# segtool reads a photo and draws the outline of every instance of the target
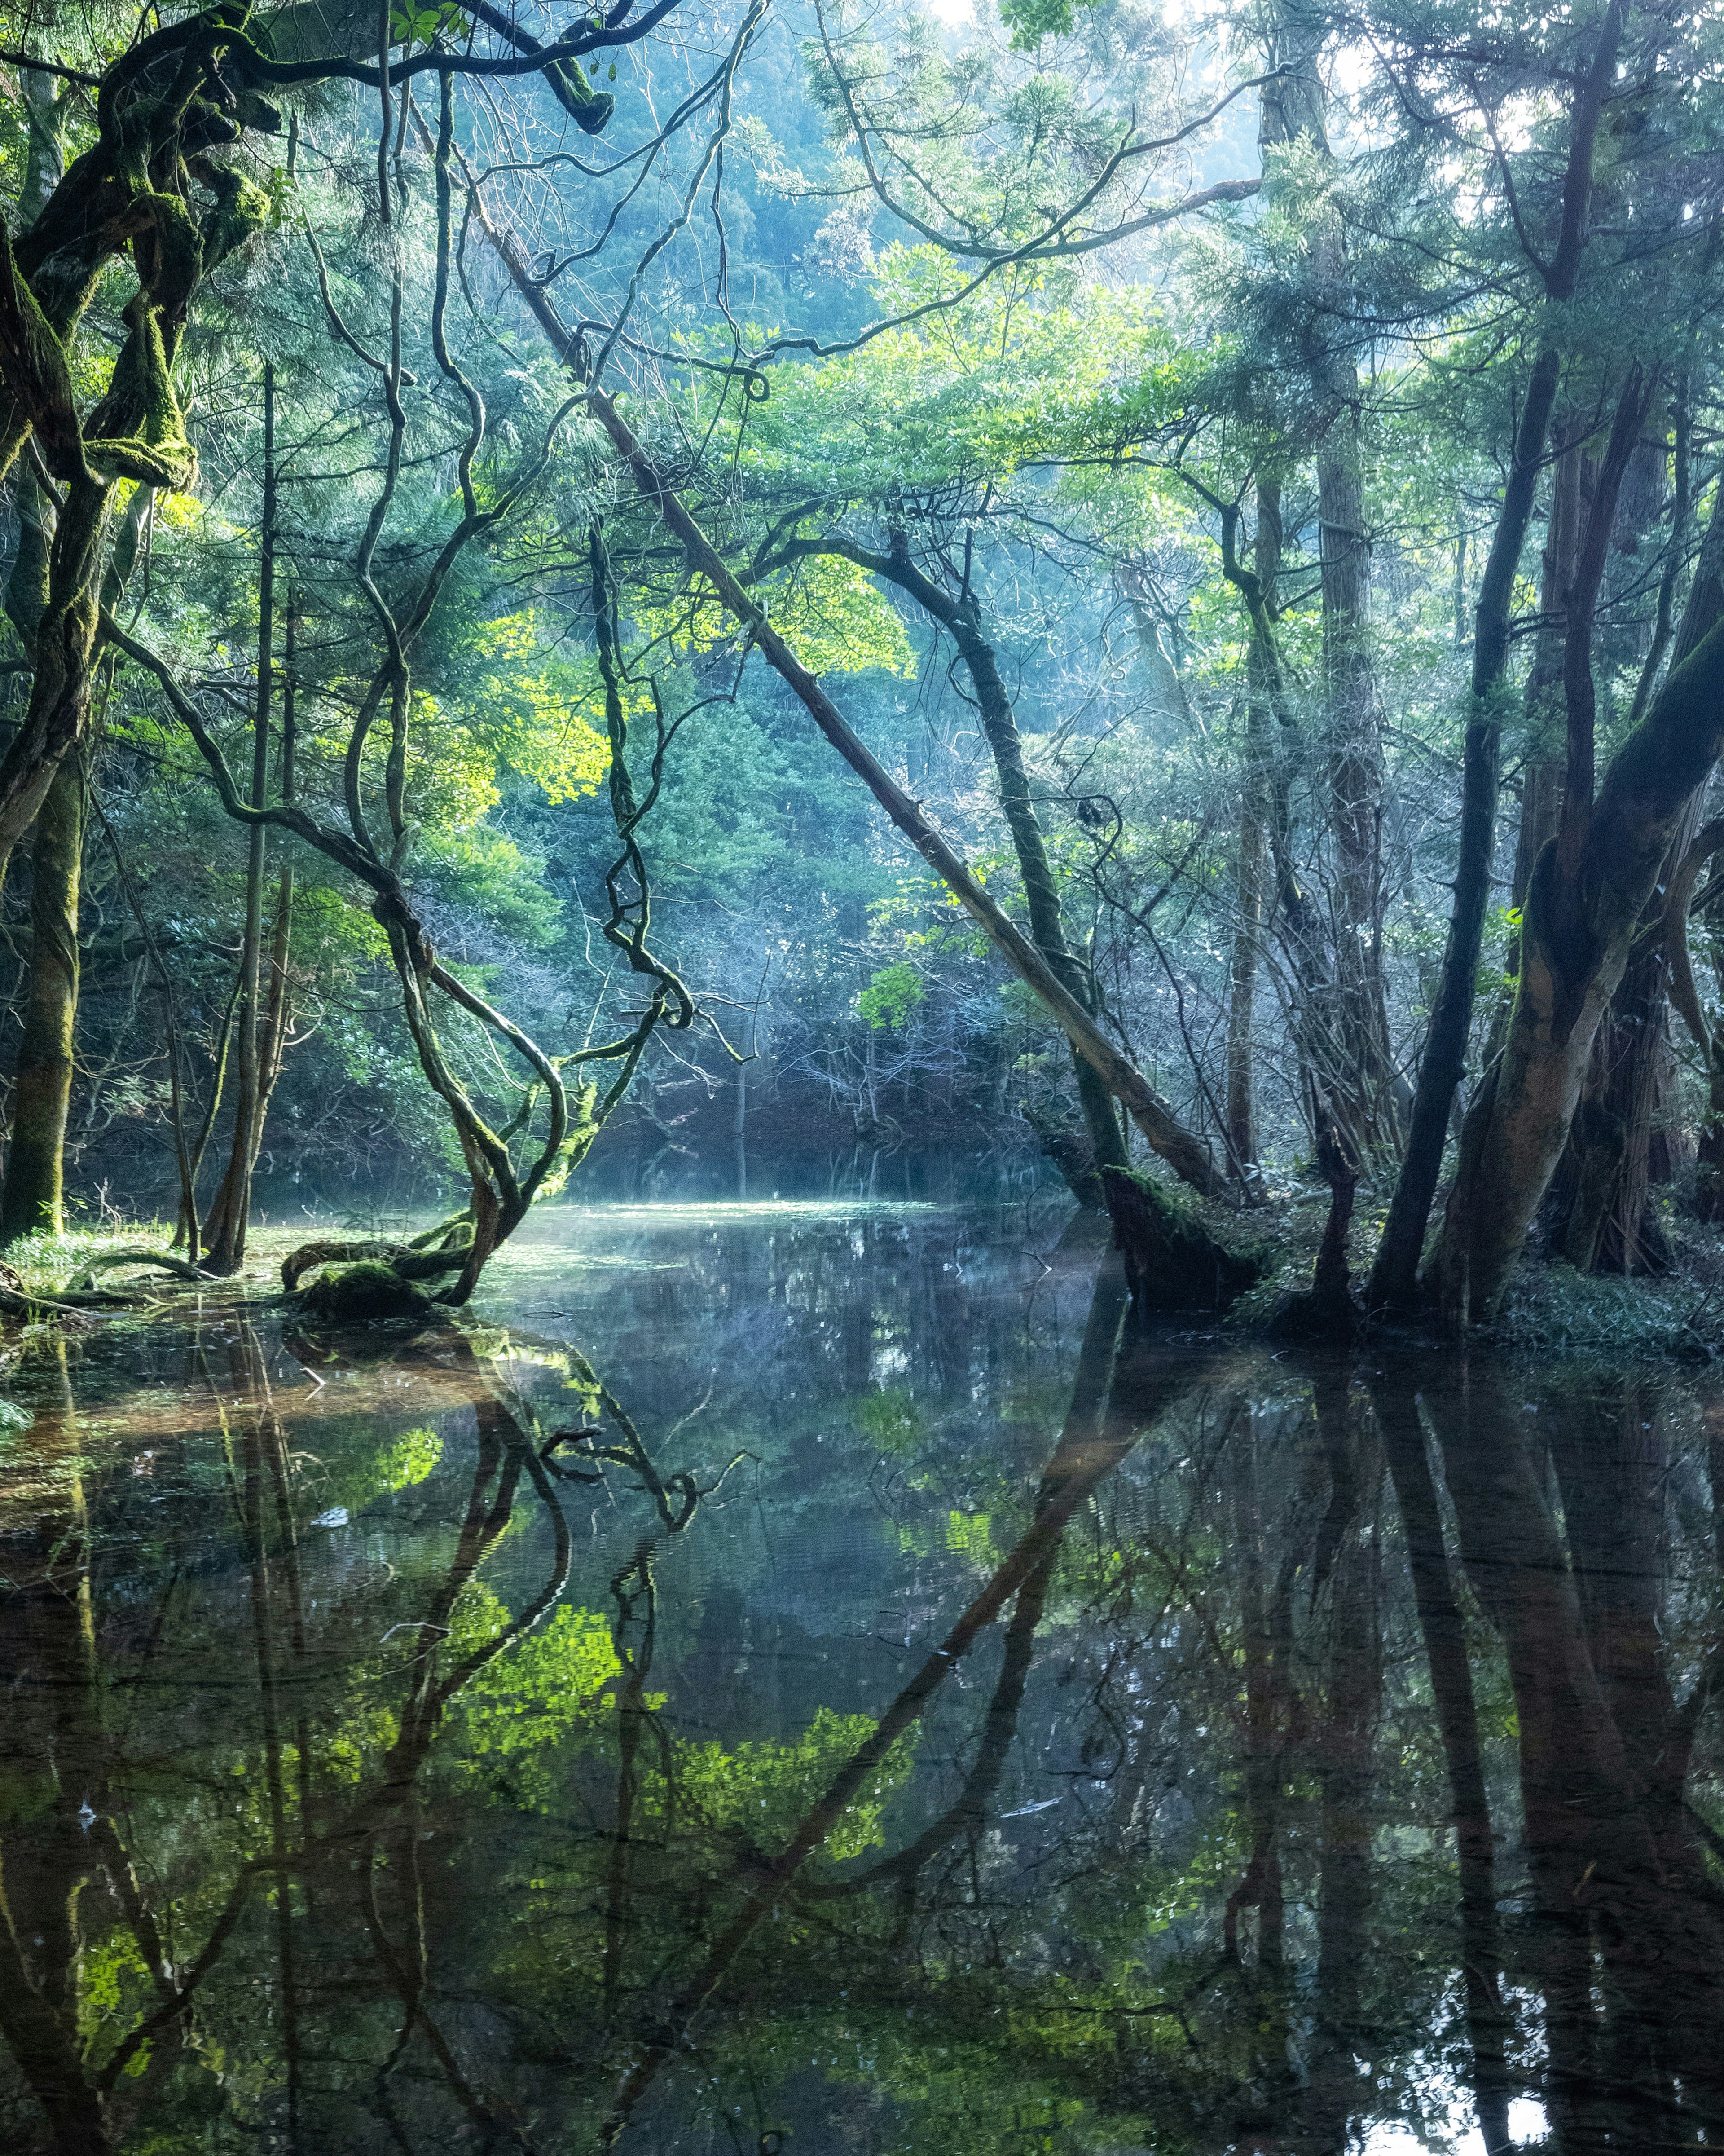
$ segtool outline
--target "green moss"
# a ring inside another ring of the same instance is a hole
[[[1136,1307],[1142,1312],[1224,1312],[1257,1281],[1266,1266],[1265,1254],[1253,1239],[1230,1234],[1226,1242],[1211,1229],[1197,1203],[1154,1178],[1112,1167],[1104,1170],[1104,1187]]]
[[[428,1322],[434,1313],[433,1301],[418,1285],[403,1278],[388,1264],[373,1259],[320,1275],[302,1291],[301,1306],[306,1315],[324,1323],[362,1324],[406,1318]]]

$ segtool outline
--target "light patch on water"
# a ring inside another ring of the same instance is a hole
[[[1452,2118],[1448,2130],[1452,2138],[1444,2142],[1429,2141],[1401,2120],[1378,2120],[1365,2126],[1359,2144],[1360,2156],[1429,2156],[1432,2149],[1446,2147],[1455,2156],[1487,2156],[1483,2135],[1476,2124],[1458,2133]],[[1508,2107],[1507,2121],[1511,2142],[1518,2148],[1543,2142],[1549,2133],[1548,2118],[1542,2102],[1526,2097],[1512,2099]]]
[[[860,1217],[931,1217],[950,1209],[930,1202],[854,1199],[742,1200],[624,1204],[561,1209],[562,1215],[577,1221],[672,1225],[720,1224],[736,1220],[783,1219],[848,1220]]]

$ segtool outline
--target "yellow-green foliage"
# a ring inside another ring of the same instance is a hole
[[[459,1694],[463,1748],[475,1763],[507,1773],[519,1796],[539,1809],[548,1809],[555,1784],[549,1753],[607,1702],[606,1689],[622,1670],[604,1616],[562,1604],[545,1625],[506,1646],[475,1672]],[[448,1650],[452,1662],[501,1635],[511,1620],[507,1610],[487,1585],[472,1581],[464,1590],[454,1613]]]
[[[379,1491],[391,1492],[417,1486],[425,1481],[435,1469],[442,1455],[442,1439],[429,1428],[418,1428],[406,1432],[393,1441],[378,1458],[374,1469]]]
[[[822,1797],[839,1768],[873,1732],[875,1722],[867,1716],[843,1716],[823,1707],[802,1737],[793,1743],[744,1743],[728,1753],[717,1743],[678,1748],[676,1774],[681,1794],[713,1828],[739,1833],[757,1848],[783,1840]],[[854,1857],[882,1845],[884,1805],[911,1771],[914,1747],[907,1736],[894,1744],[849,1804],[825,1845],[826,1853],[837,1861]]]
[[[805,561],[761,582],[754,593],[804,665],[817,675],[882,671],[913,680],[917,665],[903,621],[864,570],[841,558],[822,557]],[[636,609],[636,624],[651,640],[663,639],[678,652],[705,651],[728,642],[737,632],[730,614],[711,587],[699,580],[673,607]]]

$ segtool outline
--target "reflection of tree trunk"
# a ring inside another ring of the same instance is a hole
[[[1060,1543],[1074,1513],[1130,1452],[1144,1430],[1200,1381],[1212,1366],[1213,1350],[1185,1359],[1131,1334],[1114,1363],[1106,1409],[1062,1440],[1042,1475],[1031,1526],[940,1643],[884,1711],[871,1733],[839,1768],[825,1792],[794,1828],[777,1857],[750,1866],[733,1912],[700,1964],[678,1986],[621,2072],[598,2142],[603,2149],[613,2147],[665,2065],[681,2049],[689,2022],[710,2002],[740,1952],[774,1907],[782,1902],[810,1858],[823,1846],[900,1738],[914,1727],[942,1685]],[[1110,1276],[1105,1291],[1117,1298],[1119,1286]]]
[[[1234,1512],[1240,1582],[1244,1687],[1244,1784],[1251,1851],[1244,1876],[1229,1898],[1224,1917],[1224,1943],[1230,1958],[1239,1957],[1238,1921],[1241,1911],[1254,1907],[1258,1912],[1258,1971],[1266,1984],[1279,1977],[1284,1961],[1285,1900],[1278,1839],[1289,1759],[1299,1705],[1291,1679],[1292,1602],[1296,1567],[1291,1550],[1270,1576],[1268,1527],[1260,1486],[1256,1409],[1248,1402],[1229,1440],[1229,1453],[1234,1469]],[[1285,2067],[1285,2041],[1274,2047],[1282,2055],[1270,2068]]]
[[[236,1496],[247,1561],[271,1855],[277,1866],[275,1916],[283,2062],[286,2070],[288,2147],[298,2150],[301,2066],[293,1914],[293,1883],[287,1861],[290,1851],[269,1537],[264,1518],[264,1486],[281,1445],[263,1353],[255,1335],[246,1327],[235,1351],[236,1369],[249,1413],[239,1448],[243,1480]]]
[[[1659,1627],[1666,1565],[1664,1550],[1668,1461],[1657,1404],[1646,1384],[1629,1378],[1603,1397],[1578,1396],[1552,1423],[1552,1445],[1573,1564],[1593,1669],[1622,1742],[1640,1815],[1650,1835],[1655,1864],[1639,1902],[1628,1902],[1602,1926],[1606,1965],[1618,1989],[1612,2081],[1627,2097],[1651,2109],[1669,2105],[1670,2084],[1715,2128],[1724,2117],[1724,1926],[1685,1804],[1692,1730],[1672,1695]]]
[[[1499,1990],[1501,1947],[1497,1920],[1492,1830],[1465,1635],[1444,1544],[1440,1510],[1418,1408],[1400,1373],[1389,1373],[1372,1385],[1373,1404],[1397,1496],[1421,1635],[1426,1652],[1451,1794],[1460,1897],[1463,1969],[1477,2112],[1487,2156],[1498,2156],[1510,2146],[1506,2112],[1511,2089],[1505,2059],[1507,2023]]]
[[[75,1483],[72,1509],[40,1518],[27,1537],[8,1536],[1,1612],[11,1697],[0,1748],[0,2029],[25,2084],[47,2119],[54,2156],[105,2156],[110,2146],[99,2097],[84,2069],[80,2053],[76,1977],[78,1902],[95,1854],[80,1810],[98,1815],[107,1803],[91,1659],[85,1518]],[[32,1433],[32,1445],[47,1452],[54,1445],[56,1419],[43,1416]],[[62,1351],[62,1431],[69,1446],[74,1441]]]
[[[617,1573],[611,1584],[618,1613],[612,1629],[613,1646],[626,1672],[618,1695],[618,1768],[615,1816],[607,1881],[602,1972],[603,2013],[608,2026],[616,2015],[630,1903],[639,1779],[636,1762],[653,1712],[647,1704],[646,1686],[652,1669],[656,1642],[656,1590],[651,1568],[653,1544],[650,1539],[638,1545],[630,1564]],[[639,1645],[631,1646],[627,1635],[634,1627],[639,1630]]]
[[[1313,2123],[1340,2148],[1361,2091],[1353,2049],[1360,2023],[1360,1986],[1367,1957],[1371,1899],[1372,1806],[1377,1733],[1382,1703],[1382,1652],[1377,1501],[1381,1466],[1374,1440],[1360,1428],[1346,1367],[1326,1363],[1316,1373],[1312,1395],[1320,1442],[1329,1468],[1331,1503],[1320,1536],[1315,1573],[1320,1581],[1327,1551],[1329,1613],[1325,1661],[1325,1715],[1314,1741],[1321,1795],[1321,1844],[1316,1984],[1317,2037],[1311,2069]]]
[[[961,1835],[972,1840],[982,1834],[1013,1740],[1039,1626],[1060,1546],[1051,1541],[1019,1586],[1006,1632],[1001,1666],[983,1722],[976,1755],[957,1801],[905,1849],[842,1884],[849,1893],[889,1876],[909,1885],[933,1855]],[[1078,1358],[1073,1394],[1055,1457],[1094,1444],[1100,1435],[1121,1325],[1128,1301],[1123,1270],[1110,1253],[1098,1276]]]
[[[1584,1517],[1596,1504],[1613,1573],[1624,1565],[1614,1532],[1623,1486],[1584,1496],[1574,1571],[1570,1571],[1518,1399],[1476,1376],[1429,1399],[1439,1432],[1469,1576],[1506,1650],[1519,1724],[1521,1788],[1530,1870],[1536,1898],[1549,2055],[1548,2103],[1560,2146],[1583,2149],[1606,2146],[1619,2102],[1643,2125],[1675,2098],[1672,2087],[1650,2087],[1647,2070],[1668,2043],[1684,2059],[1684,2102],[1713,2101],[1720,2067],[1719,1942],[1711,1911],[1699,1917],[1686,1893],[1666,1880],[1643,1802],[1639,1774],[1595,1664],[1579,1584],[1593,1531]],[[1594,2000],[1593,1924],[1597,1926],[1607,1974],[1606,2012],[1628,2012],[1628,2027],[1601,2026]],[[1621,1644],[1631,1658],[1647,1650],[1629,1626]],[[1648,1988],[1649,1971],[1660,1966],[1659,1997]],[[1627,1589],[1629,1604],[1642,1604],[1644,1589]],[[1683,2002],[1677,2015],[1665,2011],[1673,1995]],[[1590,1471],[1583,1451],[1574,1471]]]

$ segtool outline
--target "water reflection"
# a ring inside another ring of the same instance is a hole
[[[37,1420],[9,1445],[1,1489],[0,2147],[60,2152],[543,2150],[1079,2152],[1703,2148],[1724,2133],[1724,1923],[1717,1732],[1724,1387],[1712,1378],[1373,1358],[1300,1364],[1223,1336],[1150,1339],[1130,1327],[1115,1273],[1013,1220],[884,1209],[593,1217],[510,1260],[480,1325],[388,1346],[275,1334],[267,1312],[211,1306],[186,1327],[34,1351],[13,1374]]]

